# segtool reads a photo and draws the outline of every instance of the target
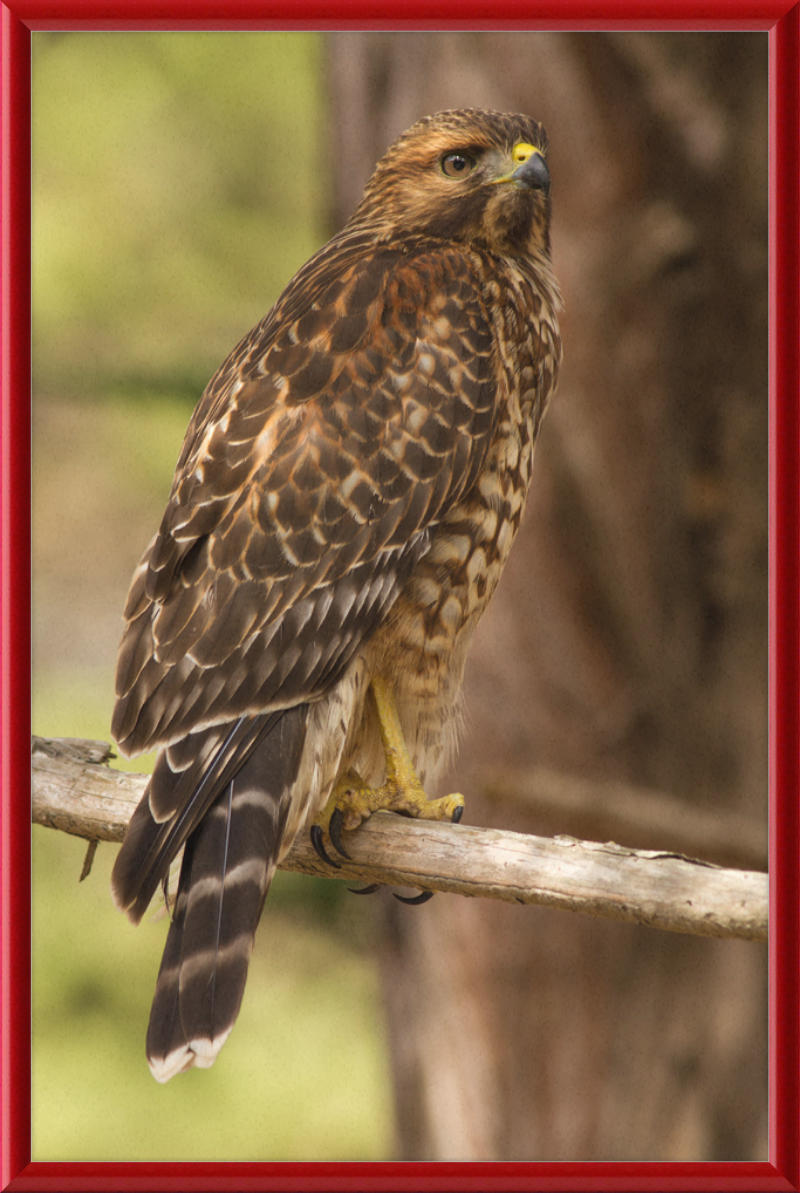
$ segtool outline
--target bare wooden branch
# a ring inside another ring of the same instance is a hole
[[[475,776],[475,790],[496,804],[502,801],[534,811],[538,832],[559,832],[595,840],[617,839],[641,849],[658,848],[699,857],[720,865],[742,869],[767,870],[768,861],[768,830],[766,814],[762,819],[724,809],[717,812],[694,806],[671,795],[614,781],[591,781],[538,766],[529,770],[513,769],[482,771]]]
[[[281,868],[308,874],[493,898],[510,902],[545,905],[697,935],[762,940],[767,938],[768,878],[765,873],[726,869],[672,852],[634,849],[558,836],[551,839],[503,831],[408,820],[379,812],[347,839],[352,861],[341,860],[341,868],[334,876],[305,838],[297,840]],[[111,751],[104,743],[33,738],[33,822],[92,840],[121,841],[129,818],[146,786],[147,776],[124,773],[107,767]]]

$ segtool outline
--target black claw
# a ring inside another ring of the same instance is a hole
[[[170,922],[173,918],[172,911],[170,904],[168,885],[169,881],[169,872],[168,870],[162,881],[162,888],[165,905]]]
[[[348,860],[352,860],[343,845],[341,839],[341,834],[343,822],[343,814],[339,808],[335,808],[331,816],[328,829],[329,835],[332,843],[338,852]]]
[[[339,863],[330,858],[324,846],[323,837],[321,827],[317,824],[313,824],[310,830],[310,837],[313,848],[321,860],[333,868],[340,869]]]
[[[381,889],[382,884],[376,883],[372,883],[363,888],[347,888],[348,891],[356,895],[366,895],[374,893],[380,889]]]
[[[422,891],[418,896],[412,897],[405,897],[393,892],[394,897],[398,900],[407,905],[420,905],[430,900],[434,895],[435,891]]]
[[[451,819],[451,823],[459,823],[462,817],[464,809],[463,805],[457,807],[454,811]]]

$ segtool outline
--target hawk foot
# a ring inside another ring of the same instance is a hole
[[[312,844],[320,857],[335,868],[341,868],[328,854],[323,843],[323,827],[327,818],[327,835],[336,851],[350,861],[350,856],[343,842],[342,833],[353,831],[375,811],[386,810],[417,819],[460,821],[464,808],[464,797],[459,794],[453,794],[434,800],[429,800],[415,775],[407,787],[400,787],[391,780],[376,788],[369,787],[354,770],[350,770],[337,785],[320,819],[311,828]]]
[[[337,853],[350,858],[342,840],[342,832],[354,830],[375,811],[386,810],[417,819],[460,821],[464,811],[464,796],[456,792],[430,801],[416,773],[405,742],[391,688],[382,677],[374,677],[370,689],[375,706],[385,755],[386,779],[380,787],[370,787],[355,770],[351,769],[339,779],[322,814],[312,828],[312,842],[319,857],[338,868],[326,852],[323,842],[323,827]]]

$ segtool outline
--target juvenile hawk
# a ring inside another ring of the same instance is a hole
[[[523,513],[537,433],[560,366],[559,293],[550,265],[550,204],[545,131],[527,117],[466,108],[422,119],[396,141],[379,163],[347,225],[298,272],[270,312],[232,352],[205,390],[189,424],[164,517],[133,578],[118,661],[113,733],[124,755],[160,749],[150,784],[131,821],[112,874],[113,899],[137,923],[179,849],[185,845],[176,903],[157,983],[147,1038],[149,1065],[157,1080],[213,1063],[238,1014],[255,933],[272,875],[301,827],[315,819],[342,853],[341,834],[381,806],[427,818],[459,819],[464,803],[460,794],[429,802],[422,785],[434,783],[454,749],[466,655],[476,624],[492,597]]]

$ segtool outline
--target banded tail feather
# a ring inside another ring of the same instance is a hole
[[[138,920],[183,841],[179,825],[192,825],[185,844],[176,902],[156,985],[145,1047],[152,1074],[160,1083],[195,1065],[204,1069],[212,1065],[239,1015],[254,938],[280,852],[305,738],[308,706],[304,704],[275,716],[252,719],[263,724],[228,726],[215,758],[186,803],[179,803],[171,819],[160,824],[153,818],[147,793],[136,811],[111,877],[115,900]],[[249,753],[231,758],[230,742],[237,736]],[[165,803],[163,768],[160,776],[162,807]],[[184,781],[182,771],[173,776],[176,787]]]
[[[228,782],[244,764],[258,744],[280,721],[282,713],[249,718],[242,717],[236,723],[219,725],[187,735],[159,753],[149,784],[129,823],[124,842],[115,862],[111,881],[112,897],[119,910],[124,911],[133,923],[139,923],[174,858]]]

